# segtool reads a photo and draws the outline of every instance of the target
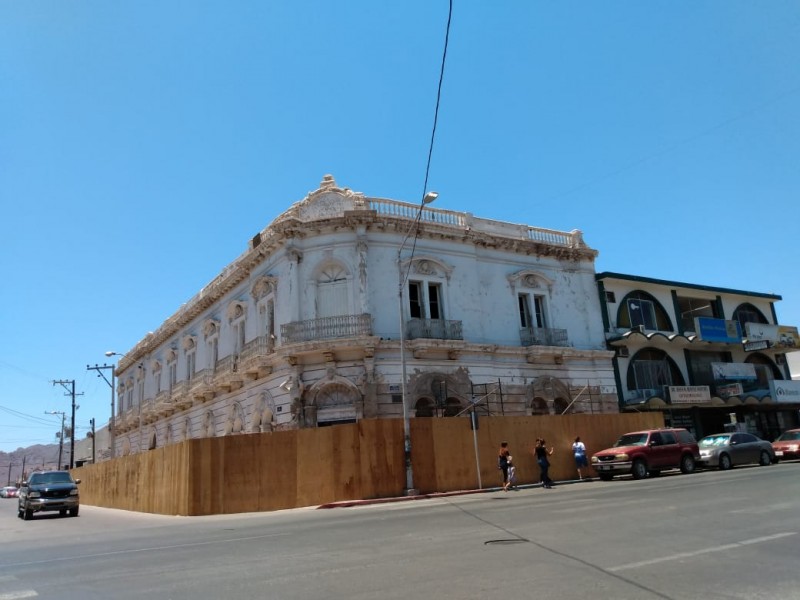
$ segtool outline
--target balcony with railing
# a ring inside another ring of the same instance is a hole
[[[142,403],[140,409],[140,416],[144,423],[151,423],[157,419],[158,415],[155,409],[155,403],[153,398],[146,398]]]
[[[188,394],[188,382],[184,380],[175,383],[172,387],[170,395],[171,402],[178,408],[183,408],[191,404],[191,398]]]
[[[204,402],[212,399],[214,395],[213,382],[213,369],[204,369],[196,372],[190,380],[188,386],[188,397],[194,402]]]
[[[550,346],[565,347],[569,346],[567,331],[566,329],[528,327],[520,329],[520,340],[522,346]]]
[[[416,339],[463,340],[463,332],[462,321],[458,320],[430,319],[426,319],[412,318],[407,321],[406,326],[407,337],[409,340]]]
[[[281,326],[281,336],[284,343],[296,343],[321,340],[348,338],[372,335],[372,318],[370,314],[363,314],[359,315],[344,315],[292,322]]]
[[[166,416],[172,413],[175,408],[170,399],[170,394],[168,390],[160,390],[155,397],[155,409],[160,416]]]
[[[265,335],[254,339],[245,344],[239,356],[239,370],[243,373],[255,379],[262,377],[271,372],[271,360],[270,355],[275,353],[274,344],[274,337]]]
[[[218,360],[215,366],[212,379],[214,391],[229,392],[240,387],[243,383],[243,377],[239,370],[239,354],[232,354]]]

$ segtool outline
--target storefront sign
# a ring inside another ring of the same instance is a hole
[[[759,351],[769,349],[771,346],[771,342],[768,340],[759,340],[755,341],[748,341],[743,343],[743,348],[745,352]]]
[[[755,366],[749,363],[716,363],[711,363],[713,378],[716,380],[754,380],[757,378]]]
[[[733,383],[731,384],[717,385],[716,390],[717,394],[722,398],[728,398],[734,396],[741,396],[743,393],[743,386],[739,383]]]
[[[696,404],[709,403],[711,399],[709,386],[668,386],[669,397],[672,404]]]
[[[699,338],[704,341],[710,342],[733,343],[742,343],[742,337],[741,329],[738,321],[720,319],[708,317],[697,317],[695,320],[695,327]]]
[[[772,396],[774,402],[783,403],[800,403],[800,381],[796,380],[772,380],[770,383],[770,389]]]
[[[745,328],[748,342],[761,341],[769,341],[773,347],[784,348],[800,348],[800,337],[797,327],[752,323],[746,323]]]

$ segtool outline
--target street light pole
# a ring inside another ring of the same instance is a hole
[[[116,391],[115,376],[116,369],[114,365],[109,365],[105,364],[101,365],[96,365],[93,367],[87,365],[87,370],[96,370],[99,376],[101,376],[111,388],[111,415],[108,423],[109,443],[110,459],[115,458],[115,393]],[[107,357],[116,356],[125,356],[122,354],[111,351],[108,351],[104,353]],[[109,380],[105,375],[104,370],[111,370],[111,379]]]
[[[45,411],[45,414],[56,415],[61,415],[62,418],[61,431],[59,438],[59,455],[57,469],[61,469],[62,465],[63,443],[65,420],[66,413],[62,411]]]
[[[412,462],[411,456],[410,414],[406,389],[407,371],[405,353],[405,326],[403,296],[407,276],[404,275],[401,254],[411,233],[416,227],[425,205],[432,203],[439,195],[435,192],[428,192],[424,196],[419,206],[415,217],[404,237],[397,251],[398,275],[398,298],[400,338],[401,384],[401,391],[403,415],[404,437],[404,456],[406,476],[406,487],[404,491],[406,495],[416,495],[417,491],[414,487]]]

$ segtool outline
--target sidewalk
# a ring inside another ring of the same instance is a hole
[[[327,509],[390,503],[415,500],[433,499],[454,496],[485,493],[502,492],[502,486],[488,488],[452,491],[394,497],[339,501],[327,503],[317,506],[317,509]],[[555,481],[556,486],[588,482],[592,482],[592,478],[588,478],[573,480]],[[542,488],[542,483],[517,485],[515,490]]]

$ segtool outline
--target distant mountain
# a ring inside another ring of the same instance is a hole
[[[26,474],[38,469],[57,469],[59,454],[59,444],[43,445],[39,444],[15,450],[9,453],[0,451],[0,482],[3,486],[8,485],[13,485],[22,478],[23,463]],[[69,455],[69,445],[65,443],[62,454],[62,464],[68,463]]]

